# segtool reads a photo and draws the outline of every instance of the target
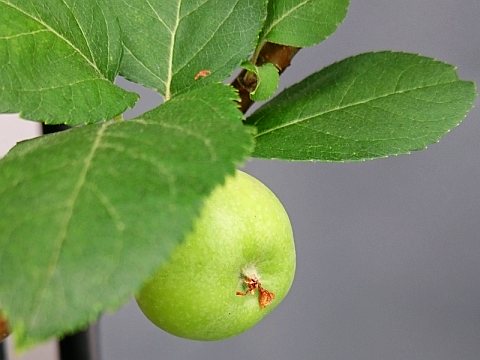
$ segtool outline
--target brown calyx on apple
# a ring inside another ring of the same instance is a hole
[[[248,287],[247,291],[244,293],[240,292],[236,292],[236,295],[240,295],[243,296],[247,295],[249,293],[253,295],[255,291],[255,289],[258,289],[259,293],[259,303],[262,310],[269,304],[274,300],[275,296],[272,292],[270,292],[262,287],[259,281],[255,278],[248,278],[243,281]]]
[[[0,314],[0,341],[1,341],[6,338],[9,334],[9,329],[7,320],[2,316],[1,311]]]

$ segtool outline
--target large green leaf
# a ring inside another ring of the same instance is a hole
[[[268,4],[268,15],[263,28],[260,38],[260,43],[267,41],[284,45],[299,47],[305,47],[312,46],[321,42],[334,32],[339,24],[343,21],[346,15],[349,3],[349,0],[270,0]]]
[[[413,150],[419,150],[436,141],[460,122],[471,107],[476,96],[474,83],[459,80],[454,67],[445,63],[413,54],[393,52],[380,52],[358,55],[334,64],[310,76],[301,82],[287,89],[248,118],[247,123],[258,127],[257,145],[253,156],[264,158],[334,161],[354,161],[407,153]]]
[[[224,80],[249,56],[254,47],[266,13],[266,0],[258,0],[111,0],[110,2],[117,12],[122,30],[125,53],[121,65],[121,74],[128,79],[159,91],[167,100],[174,95],[212,82]],[[208,70],[208,77],[197,77],[198,72]]]
[[[0,0],[0,112],[14,113],[19,112],[22,118],[49,123],[64,123],[72,125],[83,123],[91,123],[106,119],[110,119],[133,106],[138,98],[137,94],[126,92],[112,83],[118,69],[122,51],[118,23],[105,4],[103,0],[48,0],[36,1],[14,0]]]
[[[103,0],[85,0],[80,2],[73,0],[46,0],[40,1],[0,0],[0,112],[14,113],[19,111],[21,118],[55,124],[64,123],[71,125],[96,122],[100,120],[109,119],[133,106],[138,98],[137,94],[126,92],[112,83],[117,71],[121,56],[120,30],[116,21],[105,4]]]
[[[117,307],[137,290],[148,275],[154,271],[190,228],[193,218],[197,215],[203,199],[228,174],[233,174],[236,165],[249,155],[253,147],[253,137],[250,129],[242,124],[241,115],[234,100],[238,99],[232,88],[222,84],[213,84],[205,88],[187,93],[133,120],[90,125],[20,143],[0,162],[0,302],[16,334],[17,344],[26,347],[52,336],[77,329],[98,316],[100,312]]]

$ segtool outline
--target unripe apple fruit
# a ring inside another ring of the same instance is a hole
[[[137,297],[138,306],[152,322],[167,332],[180,337],[199,340],[219,340],[239,334],[253,326],[281,302],[291,287],[295,270],[295,250],[292,230],[288,216],[281,203],[267,187],[248,174],[237,171],[234,177],[227,177],[225,185],[216,188],[206,200],[199,217],[194,224],[194,229],[174,251],[169,259],[143,287]]]

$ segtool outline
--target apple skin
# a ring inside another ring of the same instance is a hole
[[[184,338],[207,341],[224,339],[242,333],[253,326],[278,305],[287,294],[293,281],[296,263],[293,233],[287,213],[278,199],[266,186],[252,176],[237,170],[235,177],[227,177],[225,185],[217,187],[206,200],[199,217],[194,225],[194,229],[174,251],[170,258],[143,287],[137,297],[137,303],[144,314],[156,325],[169,333]],[[262,288],[274,294],[275,298],[262,310],[259,301],[259,289],[254,289],[253,295],[249,292],[244,296],[236,294],[248,292],[249,286],[244,282],[250,278],[259,282]]]

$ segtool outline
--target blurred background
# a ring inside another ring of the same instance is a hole
[[[426,150],[408,155],[361,163],[333,164],[250,160],[243,169],[270,187],[282,201],[290,216],[295,234],[298,258],[296,278],[290,293],[281,305],[254,328],[235,338],[208,343],[179,339],[159,330],[142,315],[135,302],[128,303],[116,313],[103,315],[98,327],[101,360],[244,359],[248,357],[283,360],[298,358],[304,360],[479,360],[480,351],[480,109],[474,108],[460,126]],[[388,49],[417,53],[455,64],[461,78],[480,83],[480,2],[476,0],[352,0],[346,20],[332,36],[316,47],[301,50],[281,79],[281,89],[336,61],[363,52]],[[38,124],[16,120],[12,115],[1,115],[0,120],[0,156],[19,139],[36,136],[41,132]],[[142,100],[130,113],[129,118],[158,105],[159,95],[119,79],[120,85],[140,93]],[[20,359],[55,359],[55,345],[47,345],[36,352],[24,354]]]

